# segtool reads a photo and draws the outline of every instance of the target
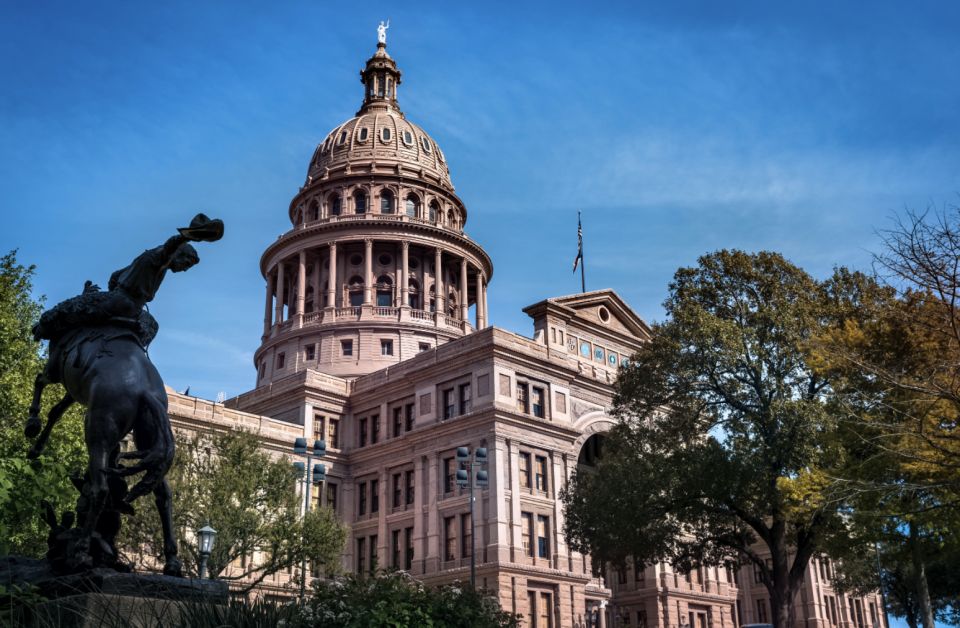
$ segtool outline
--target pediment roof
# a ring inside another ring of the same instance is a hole
[[[603,289],[577,294],[550,298],[527,307],[522,311],[535,318],[548,312],[564,317],[570,323],[579,324],[585,327],[604,329],[641,340],[648,339],[652,330],[613,289]],[[600,317],[601,305],[610,315],[606,321]]]

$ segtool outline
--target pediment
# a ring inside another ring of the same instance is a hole
[[[610,331],[617,334],[629,336],[642,341],[650,337],[650,326],[634,312],[618,294],[610,289],[550,298],[523,310],[535,318],[542,311],[551,310],[563,312],[568,320],[568,326]]]

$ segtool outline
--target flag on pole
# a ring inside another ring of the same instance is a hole
[[[583,258],[583,250],[582,227],[580,216],[580,212],[578,210],[578,252],[573,264],[573,272],[576,272],[578,265],[582,262]]]

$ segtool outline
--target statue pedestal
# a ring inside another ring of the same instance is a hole
[[[0,585],[30,592],[29,609],[20,609],[36,618],[40,625],[51,625],[75,628],[100,627],[149,628],[170,623],[189,612],[191,606],[202,604],[225,604],[228,600],[228,587],[224,581],[196,580],[152,574],[122,573],[107,569],[95,569],[80,574],[58,575],[53,573],[46,562],[41,560],[7,556],[0,558]]]

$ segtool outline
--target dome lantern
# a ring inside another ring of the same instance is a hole
[[[364,101],[358,115],[376,109],[400,111],[397,101],[397,88],[401,81],[401,72],[394,61],[386,51],[386,42],[378,42],[377,50],[367,62],[365,68],[360,72],[361,80],[365,87]]]

